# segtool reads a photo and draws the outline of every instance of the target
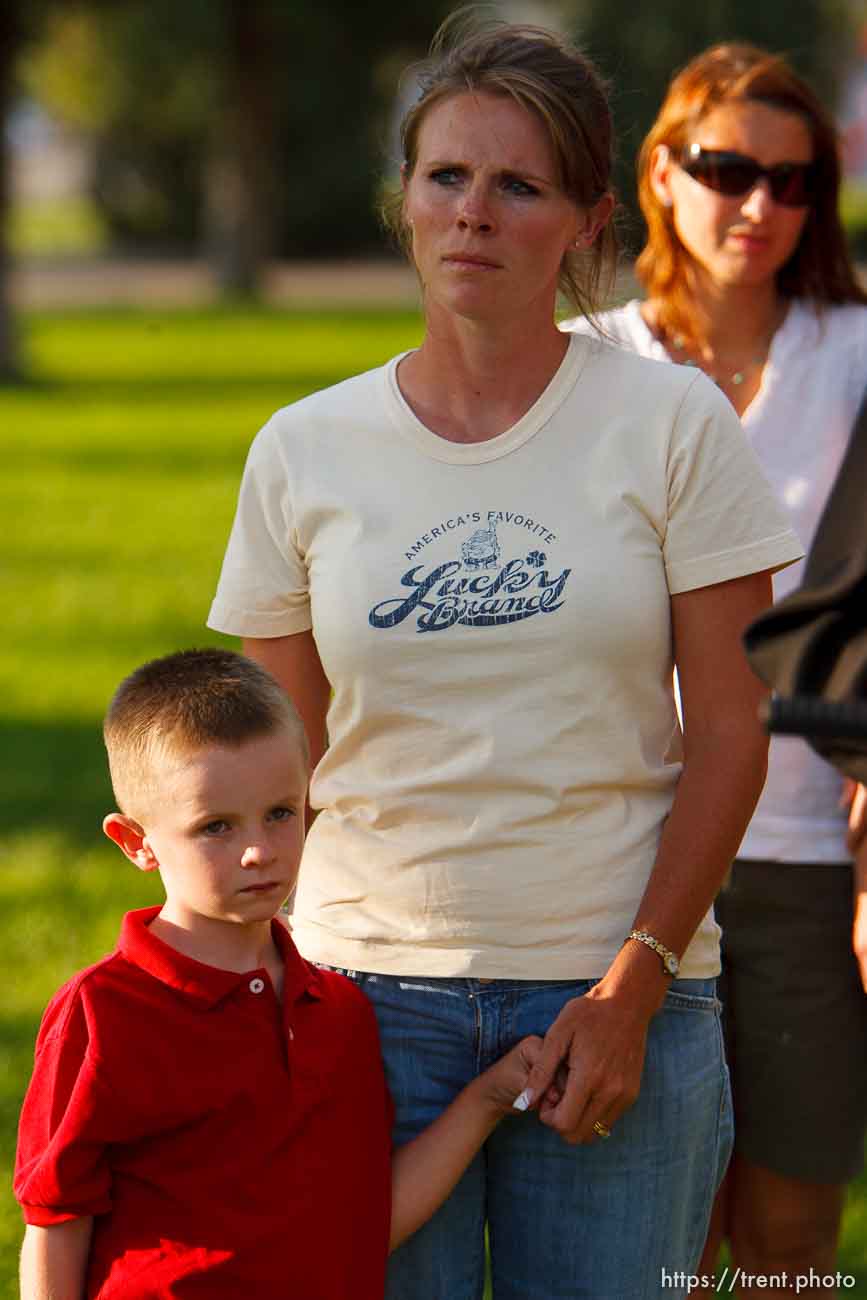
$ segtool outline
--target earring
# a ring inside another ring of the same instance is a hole
[[[665,209],[671,209],[673,205],[673,201],[670,195],[665,195],[661,200],[662,207]]]

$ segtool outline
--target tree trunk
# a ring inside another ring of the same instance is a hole
[[[271,38],[268,0],[226,0],[226,34],[224,108],[217,125],[213,152],[206,169],[206,242],[220,292],[229,296],[252,296],[257,292],[263,265],[273,252],[274,226],[274,65],[275,41]]]
[[[10,296],[10,280],[11,258],[5,233],[8,228],[8,213],[11,200],[11,158],[5,127],[11,110],[13,69],[22,34],[17,5],[10,0],[0,6],[0,383],[20,378],[20,363],[17,335]]]

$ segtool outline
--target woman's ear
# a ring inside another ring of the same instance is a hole
[[[104,833],[117,845],[128,859],[141,871],[155,870],[159,864],[147,840],[144,829],[135,820],[116,812],[105,816],[103,823]]]
[[[671,172],[674,164],[670,150],[667,145],[656,145],[652,152],[649,167],[649,178],[651,187],[655,196],[664,208],[671,208],[673,203],[670,185]]]
[[[577,235],[574,241],[574,246],[579,249],[590,247],[593,243],[610,218],[614,208],[614,199],[612,193],[605,193],[599,201],[590,208],[581,210],[579,214],[579,225]]]

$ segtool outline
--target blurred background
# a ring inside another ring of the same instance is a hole
[[[112,805],[100,735],[101,716],[118,680],[144,659],[184,646],[226,641],[204,629],[249,441],[275,408],[415,345],[421,336],[415,277],[381,235],[375,213],[380,188],[397,174],[397,122],[415,87],[406,66],[423,55],[436,26],[456,5],[439,0],[0,0],[0,720],[0,1300],[13,1300],[22,1222],[9,1190],[16,1124],[40,1014],[57,984],[113,947],[121,912],[159,899],[159,882],[132,870],[100,834],[101,818]],[[634,157],[672,73],[707,44],[724,39],[750,40],[787,54],[837,114],[846,146],[845,219],[855,252],[867,262],[867,5],[855,0],[540,0],[483,6],[507,18],[558,27],[579,41],[611,81],[619,145],[618,175],[626,249],[637,250],[643,234],[634,201]],[[867,1300],[867,1178],[849,1192],[840,1261],[847,1294]]]
[[[52,289],[99,297],[100,286],[82,278],[87,266],[121,264],[131,279],[122,291],[107,278],[102,294],[172,298],[286,294],[286,264],[388,257],[375,214],[377,189],[397,171],[396,122],[414,87],[406,66],[423,53],[435,26],[456,5],[450,0],[28,0],[5,0],[0,10],[0,95],[4,148],[0,196],[8,259],[0,289],[5,302],[44,302]],[[710,42],[735,36],[786,52],[839,115],[847,141],[846,219],[857,247],[867,252],[867,11],[862,0],[658,0],[650,6],[627,0],[515,0],[480,8],[560,28],[578,39],[612,81],[620,153],[618,174],[627,246],[638,247],[642,228],[634,208],[634,157],[671,73]],[[8,372],[15,366],[14,337],[7,321],[0,345],[0,364]],[[400,292],[400,280],[394,277],[382,292]]]

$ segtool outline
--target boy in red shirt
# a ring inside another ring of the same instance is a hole
[[[373,1012],[363,994],[347,979],[304,962],[275,913],[294,886],[303,844],[308,765],[303,727],[285,694],[263,669],[232,651],[184,651],[145,665],[120,684],[107,714],[105,736],[118,811],[105,817],[104,830],[139,870],[160,870],[166,904],[126,914],[116,952],[69,981],[49,1004],[38,1038],[35,1069],[22,1110],[15,1187],[27,1224],[21,1262],[23,1300],[80,1300],[95,1297],[293,1297],[297,1300],[382,1300],[386,1254],[434,1212],[525,1084],[541,1040],[527,1039],[466,1089],[429,1129],[390,1156],[391,1106],[384,1079]]]

